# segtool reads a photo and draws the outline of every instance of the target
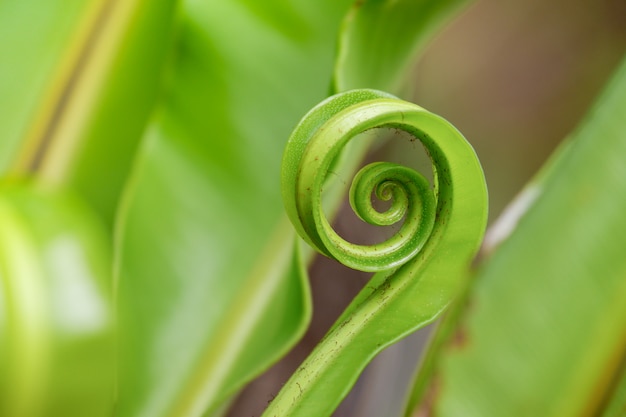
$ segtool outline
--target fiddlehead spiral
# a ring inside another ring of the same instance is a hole
[[[378,271],[311,354],[297,370],[265,412],[264,416],[315,417],[328,416],[347,393],[360,372],[376,353],[413,331],[435,320],[452,301],[482,240],[487,218],[487,194],[482,170],[473,150],[460,133],[448,122],[416,105],[375,90],[354,90],[331,97],[311,110],[296,127],[287,144],[282,167],[282,192],[287,213],[301,237],[320,252],[356,269]],[[343,146],[363,132],[383,126],[403,130],[423,143],[433,163],[434,183],[432,188],[426,179],[415,171],[395,164],[379,162],[366,166],[354,178],[350,193],[350,202],[358,217],[371,224],[386,225],[404,220],[397,234],[381,244],[366,246],[348,243],[333,231],[322,210],[322,197],[327,173],[338,159]],[[391,206],[383,213],[377,212],[370,203],[372,193],[382,200],[391,200]]]
[[[326,178],[326,174],[348,141],[364,131],[379,127],[396,127],[415,134],[415,128],[403,122],[406,106],[410,106],[412,111],[424,111],[418,107],[376,90],[356,90],[332,97],[319,105],[306,115],[294,131],[287,145],[283,162],[283,196],[289,216],[302,237],[320,252],[352,268],[372,272],[392,269],[405,263],[419,252],[432,232],[435,219],[436,200],[430,185],[422,175],[414,170],[394,163],[378,162],[367,165],[357,173],[350,188],[350,203],[357,216],[369,224],[380,226],[392,225],[404,220],[399,230],[385,242],[373,245],[359,245],[346,241],[333,230],[322,209],[322,191]],[[381,201],[391,201],[391,206],[383,212],[379,212],[371,205],[372,192]]]

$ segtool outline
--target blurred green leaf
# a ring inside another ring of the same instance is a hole
[[[207,408],[213,408],[282,355],[304,331],[310,314],[308,287],[303,269],[294,252],[295,237],[284,216],[279,190],[279,165],[284,143],[301,114],[325,96],[331,82],[333,56],[339,22],[347,7],[346,1],[318,3],[276,1],[260,5],[253,1],[211,2],[188,1],[184,7],[167,90],[146,135],[146,141],[126,203],[120,261],[119,294],[122,349],[119,412],[120,416],[199,415]]]
[[[173,1],[71,1],[3,2],[0,6],[0,51],[3,61],[0,71],[0,107],[3,117],[0,129],[0,167],[4,177],[34,177],[34,181],[22,186],[4,184],[0,190],[2,210],[2,244],[0,248],[2,287],[1,342],[2,358],[0,414],[4,416],[108,416],[113,412],[114,376],[113,315],[111,311],[111,232],[115,208],[133,158],[133,154],[156,98],[162,65],[167,51],[173,19]],[[57,183],[78,190],[79,198],[48,190]],[[107,222],[108,230],[104,232],[91,207]]]
[[[2,355],[0,362],[0,415],[10,417],[59,416],[110,416],[113,410],[114,364],[113,334],[114,330],[108,240],[102,224],[90,210],[76,198],[66,193],[35,187],[31,184],[11,185],[3,184],[0,195],[0,345]]]
[[[23,138],[34,129],[33,122],[41,106],[51,107],[50,99],[45,98],[60,90],[59,83],[67,69],[59,65],[60,56],[76,54],[75,34],[80,28],[76,26],[82,16],[86,16],[96,1],[66,0],[60,8],[60,2],[8,1],[0,3],[0,56],[4,57],[0,70],[0,113],[2,117],[0,130],[0,172],[5,173],[14,164]]]
[[[514,231],[488,260],[479,273],[457,335],[441,359],[433,395],[433,416],[543,416],[596,415],[600,409],[625,353],[626,303],[626,258],[622,255],[626,242],[626,194],[620,191],[626,189],[626,166],[622,158],[626,153],[626,139],[623,116],[626,112],[626,62],[624,62],[602,97],[567,145],[536,181],[530,184],[524,195],[532,197],[522,209],[527,209]]]
[[[14,176],[34,175],[47,182],[73,186],[111,225],[123,185],[128,175],[135,150],[157,95],[161,69],[168,48],[173,18],[174,0],[71,1],[5,2],[0,8],[0,36],[6,39],[0,51],[3,57],[12,57],[0,70],[3,95],[0,101],[3,112],[3,159],[0,164],[5,170],[10,164],[10,174]]]

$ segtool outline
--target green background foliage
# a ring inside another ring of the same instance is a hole
[[[331,94],[355,88],[377,88],[408,98],[408,75],[416,58],[465,1],[303,1],[101,0],[36,2],[31,0],[0,4],[0,174],[0,408],[0,415],[30,416],[47,415],[193,416],[224,414],[240,389],[281,357],[303,336],[312,315],[307,270],[313,253],[302,247],[284,213],[280,195],[280,159],[289,133],[306,111]],[[623,246],[626,227],[624,221],[625,73],[623,63],[592,112],[525,192],[533,197],[513,233],[481,260],[476,276],[468,286],[464,300],[441,324],[405,412],[409,416],[420,403],[433,415],[589,415],[624,416],[623,362],[626,324]],[[347,173],[354,171],[373,142],[371,137],[349,147],[339,165]],[[337,182],[324,191],[329,212],[336,212],[346,187]],[[99,310],[100,324],[66,330],[67,320],[87,316]],[[327,389],[343,392],[344,388],[322,380]]]

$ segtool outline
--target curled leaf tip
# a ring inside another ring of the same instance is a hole
[[[294,130],[286,146],[282,167],[282,193],[287,213],[300,236],[321,253],[355,269],[378,272],[344,312],[336,324],[287,383],[263,416],[317,417],[330,415],[370,359],[385,347],[433,321],[444,311],[456,294],[482,239],[487,219],[487,193],[483,173],[474,150],[459,132],[444,119],[416,105],[376,90],[353,90],[329,98],[308,112]],[[361,133],[376,128],[391,128],[404,131],[423,144],[432,162],[434,176],[432,185],[417,171],[394,163],[376,162],[365,166],[355,176],[350,188],[350,203],[357,216],[367,223],[384,226],[401,223],[396,233],[384,242],[368,246],[351,243],[339,236],[331,227],[322,207],[323,187],[328,185],[326,178],[349,141],[362,137]],[[378,211],[372,204],[372,196],[389,203],[386,210]]]
[[[435,183],[451,184],[450,171],[447,167],[447,161],[430,130],[442,128],[461,136],[449,123],[418,106],[377,90],[353,90],[332,97],[321,103],[308,113],[294,130],[286,147],[282,168],[282,191],[288,215],[301,237],[321,253],[355,269],[374,272],[398,267],[412,258],[423,248],[433,231],[436,215],[445,216],[437,207],[436,191],[422,175],[413,169],[389,162],[375,162],[364,167],[356,174],[350,189],[350,204],[358,217],[372,225],[385,226],[402,222],[398,231],[386,241],[373,245],[360,245],[346,241],[333,230],[322,209],[322,189],[331,166],[347,143],[361,133],[374,128],[391,127],[405,131],[421,140],[440,169],[435,169]],[[380,200],[392,202],[385,212],[376,211],[371,202],[372,193]],[[438,178],[437,172],[441,173],[444,178]]]

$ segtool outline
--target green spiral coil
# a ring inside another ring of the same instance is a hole
[[[437,319],[451,303],[461,286],[482,240],[487,220],[487,192],[482,169],[473,149],[457,129],[444,119],[416,105],[376,90],[353,90],[329,98],[308,112],[294,130],[286,146],[282,167],[282,193],[286,211],[298,234],[317,251],[355,269],[377,272],[342,315],[323,340],[293,375],[267,409],[264,417],[328,417],[346,394],[368,362],[381,350],[405,336]],[[371,245],[359,245],[346,241],[334,231],[324,213],[322,201],[329,171],[341,160],[340,156],[347,143],[364,132],[378,128],[394,128],[405,132],[422,142],[432,162],[434,177],[432,186],[419,172],[393,163],[377,162],[365,166],[354,177],[350,190],[350,203],[358,217],[370,224],[381,225],[401,224],[396,233],[384,242]],[[372,194],[391,205],[380,213],[371,205]]]

